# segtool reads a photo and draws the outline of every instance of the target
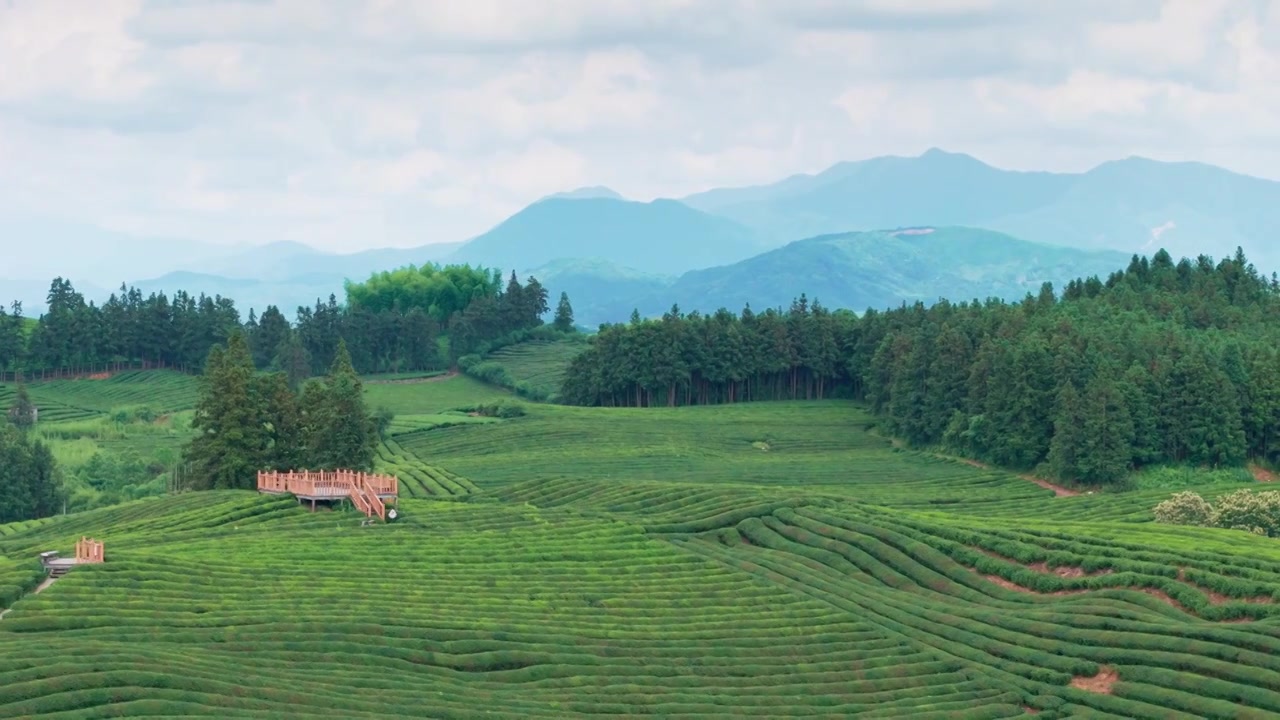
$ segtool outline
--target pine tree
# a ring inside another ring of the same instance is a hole
[[[311,376],[311,358],[298,332],[292,332],[287,334],[285,338],[277,349],[272,365],[273,369],[284,373],[289,387],[295,391],[299,389],[303,381]]]
[[[1123,395],[1110,372],[1104,371],[1095,376],[1086,389],[1082,404],[1083,423],[1080,431],[1083,442],[1082,451],[1077,457],[1078,477],[1081,481],[1092,484],[1113,483],[1123,478],[1129,471],[1134,437],[1134,425]]]
[[[0,523],[5,523],[51,516],[58,512],[64,497],[60,473],[49,447],[12,427],[0,425]]]
[[[37,417],[37,411],[31,400],[25,384],[18,384],[14,402],[8,412],[8,418],[13,425],[23,431],[28,430],[35,424]]]
[[[571,332],[574,328],[574,319],[573,310],[568,296],[566,292],[562,292],[556,309],[553,321],[553,327],[560,332]]]
[[[302,440],[303,428],[297,397],[289,385],[289,380],[283,372],[255,377],[258,395],[263,399],[270,442],[266,457],[264,469],[272,469],[284,471],[296,469],[304,466]]]
[[[288,322],[278,308],[274,305],[269,305],[258,320],[256,331],[250,331],[249,339],[252,347],[255,366],[261,369],[269,367],[277,355],[282,344],[293,334]]]
[[[1054,477],[1066,480],[1079,478],[1081,457],[1084,451],[1083,412],[1079,395],[1072,383],[1065,383],[1060,390],[1056,404],[1054,422],[1054,433],[1050,443],[1050,449],[1046,460]]]
[[[302,401],[307,466],[311,469],[332,469],[371,470],[377,443],[376,423],[365,406],[362,385],[351,364],[345,341],[339,341],[333,364],[328,375],[320,382],[309,383],[304,390]]]
[[[256,485],[256,473],[268,466],[271,438],[268,429],[265,399],[261,396],[247,342],[243,334],[236,332],[228,341],[226,348],[215,346],[208,357],[192,424],[196,434],[185,450],[185,459],[189,464],[193,485],[197,489],[252,488]]]
[[[543,324],[543,317],[549,310],[548,301],[548,293],[536,277],[529,276],[522,294],[522,307],[523,315],[519,329],[537,327]]]

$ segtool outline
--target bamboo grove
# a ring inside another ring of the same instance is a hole
[[[50,285],[47,311],[36,320],[24,318],[20,303],[0,310],[0,379],[89,372],[126,367],[164,367],[200,373],[210,349],[241,329],[248,336],[255,367],[282,370],[293,379],[324,374],[332,363],[340,340],[345,341],[357,372],[366,373],[436,370],[506,334],[538,326],[548,309],[546,289],[532,276],[522,284],[513,273],[504,286],[499,271],[466,266],[424,265],[375,274],[364,283],[347,283],[345,305],[332,295],[310,307],[298,307],[292,324],[275,305],[243,318],[232,299],[177,291],[171,297],[160,291],[144,297],[138,289],[124,286],[100,306],[87,299],[67,280],[58,277]],[[437,339],[447,334],[452,341],[445,351]]]
[[[1148,258],[1135,256],[1128,267],[1105,278],[1071,280],[1058,297],[1051,285],[1017,303],[998,300],[905,305],[889,311],[868,311],[860,318],[801,299],[784,311],[682,315],[676,307],[662,318],[603,326],[589,349],[573,361],[561,390],[564,401],[580,405],[665,406],[848,396],[868,402],[887,431],[916,446],[943,445],[983,461],[1090,483],[1112,483],[1137,467],[1167,463],[1236,467],[1250,457],[1274,463],[1280,453],[1280,285],[1258,273],[1241,252],[1217,262],[1205,256],[1176,262],[1163,250]]]

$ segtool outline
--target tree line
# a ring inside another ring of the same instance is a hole
[[[532,276],[522,284],[513,272],[504,287],[499,271],[463,265],[429,265],[376,273],[363,283],[347,282],[345,304],[332,295],[310,307],[298,307],[293,323],[274,305],[243,318],[232,299],[216,296],[155,292],[145,297],[137,288],[123,286],[100,306],[87,299],[67,280],[57,277],[50,285],[47,311],[33,322],[24,317],[20,302],[0,311],[0,377],[33,376],[54,372],[77,373],[131,366],[166,367],[194,373],[202,372],[211,346],[223,344],[236,332],[245,333],[255,368],[283,371],[296,388],[299,379],[322,374],[332,365],[340,341],[346,344],[354,368],[360,373],[402,372],[441,369],[503,334],[538,326],[548,310],[546,289]],[[452,338],[446,349],[439,340],[446,334]]]
[[[560,398],[568,404],[643,407],[804,398],[824,398],[848,391],[847,349],[858,325],[856,316],[846,311],[832,312],[802,295],[786,313],[772,308],[756,315],[748,305],[739,316],[722,309],[708,316],[695,311],[685,316],[676,305],[659,319],[643,319],[635,312],[628,324],[603,324],[587,350],[575,357],[567,371]]]
[[[886,311],[869,310],[860,318],[797,301],[788,311],[680,315],[677,308],[662,318],[602,327],[591,348],[573,361],[561,390],[564,401],[587,405],[671,405],[844,395],[868,402],[886,430],[915,446],[943,446],[990,463],[1090,483],[1114,483],[1136,468],[1167,463],[1236,467],[1251,458],[1274,464],[1280,456],[1280,282],[1261,276],[1241,251],[1216,263],[1207,256],[1175,262],[1163,249],[1149,258],[1134,256],[1129,266],[1108,276],[1072,280],[1059,296],[1049,283],[1017,303],[998,300],[905,305]]]

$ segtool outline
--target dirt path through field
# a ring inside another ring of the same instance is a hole
[[[1077,496],[1081,494],[1079,491],[1073,490],[1060,485],[1055,484],[1047,480],[1027,474],[1019,474],[1017,477],[1053,491],[1057,497],[1064,497]],[[986,470],[998,469],[978,461],[966,458],[936,454],[937,457],[955,460],[974,467]]]
[[[1268,483],[1280,481],[1280,475],[1259,466],[1250,464],[1249,469],[1255,480],[1264,483]]]
[[[443,374],[417,378],[378,380],[372,380],[364,381],[364,385],[395,384],[419,384],[444,381],[458,376],[459,372],[455,370],[451,370]]]

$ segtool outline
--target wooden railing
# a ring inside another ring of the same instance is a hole
[[[398,495],[398,477],[340,470],[315,472],[303,471],[259,471],[257,481],[259,492],[290,493],[301,497],[328,498],[349,497],[357,509],[369,516],[376,514],[385,521],[386,505],[378,495]]]
[[[76,542],[75,547],[76,560],[78,564],[93,563],[104,563],[104,543],[83,536],[81,540]]]

